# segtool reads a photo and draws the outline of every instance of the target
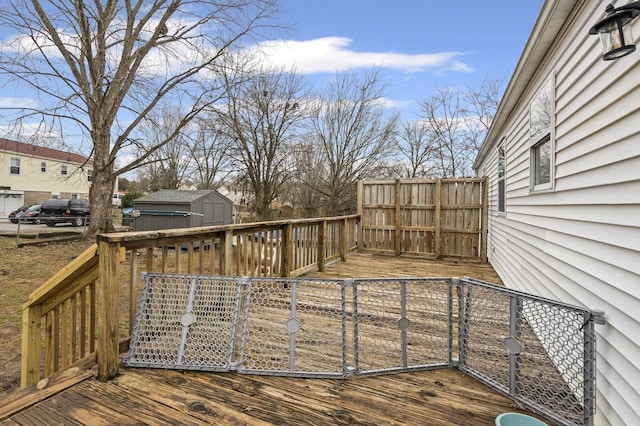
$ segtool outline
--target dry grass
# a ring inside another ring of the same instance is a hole
[[[91,245],[94,241],[82,240],[76,240],[71,242],[51,243],[40,246],[29,246],[17,248],[15,238],[11,237],[0,237],[0,395],[11,391],[19,387],[20,377],[21,316],[21,308],[31,292],[36,289],[55,273]]]

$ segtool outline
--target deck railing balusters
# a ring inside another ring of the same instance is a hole
[[[99,379],[109,379],[117,373],[120,354],[131,333],[135,318],[140,288],[140,272],[160,271],[166,273],[192,273],[216,275],[297,276],[322,266],[326,261],[335,257],[335,234],[340,235],[339,255],[344,261],[347,253],[357,248],[355,231],[359,220],[358,214],[343,217],[290,220],[219,226],[205,228],[99,234],[98,243],[87,250],[31,294],[23,309],[21,385],[26,388],[64,368],[81,363],[97,362]],[[44,360],[40,355],[44,347]]]

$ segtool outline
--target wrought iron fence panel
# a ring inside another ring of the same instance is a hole
[[[353,317],[355,374],[364,375],[450,366],[452,349],[452,322],[450,304],[452,300],[450,278],[428,278],[424,279],[384,279],[354,280],[353,287],[354,313]]]
[[[563,425],[580,424],[591,424],[595,410],[595,338],[593,324],[599,315],[581,308],[534,296],[475,280],[465,279],[460,282],[460,363],[459,368],[481,381],[521,402],[525,406]]]

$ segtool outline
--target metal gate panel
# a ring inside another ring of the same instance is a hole
[[[462,326],[459,334],[460,356],[459,354],[460,365],[479,374],[486,373],[485,382],[491,382],[494,387],[501,388],[503,393],[508,391],[509,377],[509,355],[504,344],[504,338],[509,335],[509,311],[510,297],[506,294],[472,286],[465,286],[461,314]]]
[[[236,370],[243,373],[308,377],[344,377],[349,374],[368,375],[454,366],[560,425],[592,424],[595,411],[595,323],[604,324],[604,314],[546,299],[472,279],[422,278],[340,280],[228,277],[156,274],[144,274],[144,286],[127,357],[122,361],[129,366],[220,371]],[[457,348],[452,340],[457,333]]]
[[[342,377],[346,375],[346,322],[343,307],[345,303],[345,292],[341,281],[336,280],[294,279],[252,279],[250,286],[250,301],[246,307],[245,322],[243,326],[238,372],[258,374],[301,376],[308,377]]]
[[[590,424],[595,408],[595,336],[593,332],[594,314],[590,311],[475,280],[464,279],[461,284],[460,363],[459,368],[472,376],[520,402],[527,407],[546,416],[561,425]]]
[[[239,306],[242,300],[241,291],[243,284],[236,278],[208,277],[192,275],[176,275],[149,273],[144,275],[144,285],[128,354],[124,361],[125,365],[132,366],[180,369],[194,369],[208,371],[229,371],[233,362],[235,339],[239,315]]]
[[[441,367],[451,365],[453,323],[451,313],[453,300],[451,291],[450,278],[428,278],[426,279],[386,279],[354,280],[354,318],[355,374],[363,375]]]

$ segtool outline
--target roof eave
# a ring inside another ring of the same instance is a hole
[[[537,71],[545,56],[575,5],[580,2],[574,0],[545,0],[535,24],[500,103],[489,130],[473,164],[474,171],[478,169],[487,155],[496,144],[508,120]]]

